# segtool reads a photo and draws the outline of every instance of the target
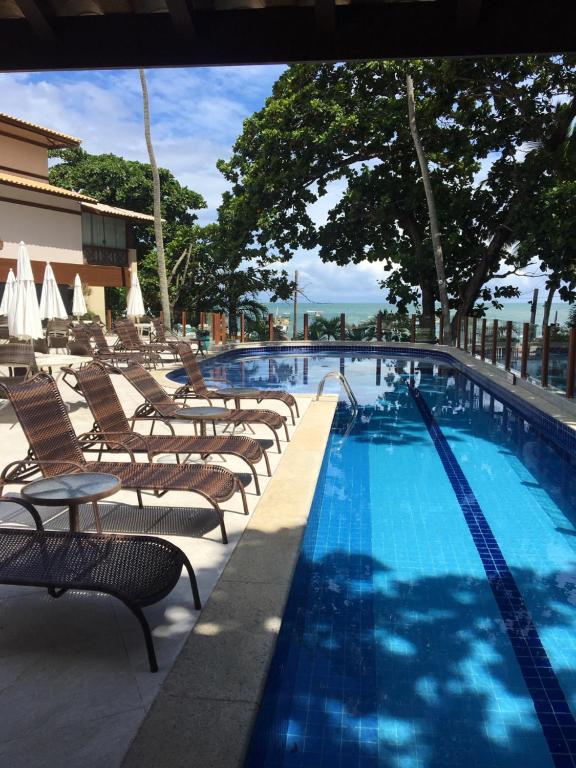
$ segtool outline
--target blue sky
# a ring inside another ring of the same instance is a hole
[[[263,105],[283,67],[279,66],[235,67],[151,70],[147,72],[151,103],[153,136],[158,162],[173,172],[180,182],[201,193],[209,204],[207,210],[199,212],[200,223],[213,221],[226,183],[214,165],[217,159],[228,157],[235,139],[241,133],[243,120]],[[0,74],[0,111],[82,138],[85,150],[94,153],[112,152],[129,159],[148,161],[142,128],[142,108],[139,78],[136,70],[27,74]],[[342,267],[322,263],[316,253],[300,251],[288,265],[288,270],[298,269],[308,296],[315,301],[382,301],[386,298],[376,282],[384,274],[380,264],[365,264]],[[312,210],[314,219],[321,223],[343,189],[335,183]],[[527,294],[538,281],[528,278],[516,278],[521,290]]]

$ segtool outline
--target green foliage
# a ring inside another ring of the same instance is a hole
[[[382,285],[388,292],[388,300],[404,311],[414,300],[421,300],[424,314],[431,317],[437,290],[425,198],[408,125],[405,86],[406,63],[380,61],[349,64],[301,64],[290,67],[278,80],[264,108],[247,120],[229,161],[218,164],[245,210],[259,244],[272,244],[281,258],[288,259],[297,248],[318,248],[321,259],[338,263],[384,261]],[[499,305],[501,299],[516,296],[518,291],[506,282],[495,288],[486,284],[501,272],[506,276],[535,257],[534,248],[517,248],[519,242],[539,239],[538,226],[548,227],[555,199],[567,203],[572,221],[576,197],[564,186],[575,181],[571,150],[565,146],[576,107],[574,95],[575,57],[567,56],[416,61],[409,64],[416,88],[418,123],[429,162],[442,233],[451,305],[468,314],[477,300]],[[569,241],[575,242],[567,228],[556,227],[553,244],[541,258],[545,266],[564,279]],[[332,207],[324,224],[315,224],[310,206],[322,199],[334,182],[344,189],[341,197]],[[562,180],[562,191],[554,192],[559,176]],[[552,260],[552,249],[561,256]]]

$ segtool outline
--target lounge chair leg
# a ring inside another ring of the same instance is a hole
[[[240,492],[242,499],[243,506],[244,510],[244,514],[248,516],[249,512],[246,495],[245,490],[243,486],[239,481],[238,483],[238,489]]]
[[[216,511],[219,517],[219,521],[221,533],[222,541],[223,544],[228,544],[228,539],[224,521],[224,517],[222,511],[219,506],[219,505],[214,502],[213,503]]]
[[[287,442],[290,442],[290,440],[287,423],[285,420],[284,425],[284,427],[286,439]]]
[[[260,486],[255,466],[253,464],[249,464],[253,477],[255,485],[256,494],[261,496]]]
[[[148,623],[141,609],[137,606],[125,602],[124,604],[129,608],[136,617],[140,624],[144,635],[150,670],[152,672],[158,672],[158,666],[150,628]]]
[[[271,477],[271,469],[268,455],[266,450],[263,450],[263,456],[265,460],[267,472],[268,477]]]
[[[92,507],[95,521],[95,525],[97,533],[102,534],[102,528],[100,516],[97,502],[93,501],[92,503]]]
[[[299,418],[300,416],[298,405],[297,401],[295,400],[294,404],[296,412],[297,417]]]
[[[280,444],[278,433],[274,428],[270,427],[274,435],[276,443],[277,451],[279,453],[281,453],[281,449]]]
[[[136,492],[138,503],[139,508],[143,508],[143,503],[141,491],[138,489],[137,488]]]

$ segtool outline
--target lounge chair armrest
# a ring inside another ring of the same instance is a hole
[[[133,451],[127,444],[122,442],[122,441],[110,439],[110,435],[115,434],[113,433],[87,432],[89,433],[83,433],[77,437],[81,445],[87,444],[102,443],[109,445],[114,445],[120,447],[130,456],[131,462],[135,463],[136,461]],[[125,436],[128,433],[117,433]]]
[[[17,504],[27,510],[33,518],[36,525],[37,530],[44,531],[42,520],[37,510],[31,503],[24,499],[9,496],[7,497],[0,498],[0,502],[11,503]]]

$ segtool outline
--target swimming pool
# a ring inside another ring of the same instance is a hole
[[[450,365],[447,358],[366,355],[361,352],[260,353],[209,360],[204,365],[205,374],[219,378],[225,373],[232,384],[283,387],[295,391],[315,391],[319,378],[330,369],[344,372],[361,404],[356,419],[345,401],[338,406],[274,658],[247,759],[247,766],[398,766],[402,768],[549,766],[576,766],[576,548],[576,460],[546,422],[531,423],[515,409]]]

